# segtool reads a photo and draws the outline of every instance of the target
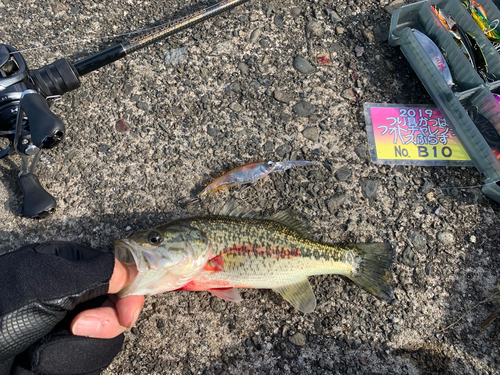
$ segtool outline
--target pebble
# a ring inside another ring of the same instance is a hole
[[[360,57],[362,56],[364,52],[364,48],[361,46],[356,46],[354,49],[354,51],[356,55],[356,57]]]
[[[164,61],[166,65],[168,65],[180,63],[186,61],[188,58],[187,51],[187,47],[181,47],[181,48],[169,50],[164,51]]]
[[[385,7],[384,10],[388,13],[392,15],[397,9],[406,4],[404,0],[395,0]]]
[[[364,29],[363,32],[362,31],[364,37],[368,43],[374,43],[375,41],[375,37],[373,33],[369,30],[368,29]]]
[[[408,238],[411,243],[416,250],[421,251],[425,251],[427,246],[427,241],[425,236],[419,231],[415,230],[411,230],[408,234]]]
[[[126,132],[130,130],[130,128],[126,121],[122,119],[121,119],[115,124],[115,128],[117,132],[122,133]]]
[[[305,346],[306,342],[306,336],[303,334],[299,332],[290,337],[289,340],[293,345],[301,347]]]
[[[360,159],[367,160],[369,159],[369,154],[367,146],[360,144],[354,148],[354,150],[356,154]]]
[[[279,25],[283,24],[284,20],[284,14],[282,13],[275,16],[274,20],[274,24],[277,26],[281,26]]]
[[[237,94],[240,94],[241,92],[241,87],[239,82],[238,81],[234,81],[229,87],[229,89]]]
[[[337,26],[336,29],[337,36],[338,34],[339,36],[343,34],[344,34],[345,30],[342,26]]]
[[[301,13],[302,12],[301,8],[297,7],[293,7],[292,9],[291,7],[290,13],[293,18],[294,18],[298,17]]]
[[[307,23],[306,28],[306,32],[309,37],[316,37],[320,38],[323,37],[324,33],[324,29],[320,22],[314,20]]]
[[[304,101],[301,101],[293,106],[292,109],[295,114],[299,117],[306,117],[312,114],[316,111],[316,107],[312,104],[308,102]]]
[[[351,101],[358,99],[356,98],[358,97],[353,88],[349,88],[342,91],[341,96],[345,99]]]
[[[317,142],[319,139],[319,132],[318,128],[314,127],[309,127],[305,129],[304,129],[302,133],[303,136],[308,139],[314,142]]]
[[[335,193],[326,203],[327,207],[330,213],[333,214],[338,211],[338,210],[345,202],[347,198],[346,194],[342,193]]]
[[[331,23],[335,24],[341,21],[341,18],[334,10],[326,9],[326,12],[328,16]]]
[[[360,181],[362,193],[366,198],[371,198],[375,196],[376,194],[377,189],[378,185],[378,180],[362,180]]]
[[[472,243],[476,243],[477,239],[476,240],[476,236],[472,235],[469,237],[469,241]]]
[[[438,232],[437,237],[438,241],[445,245],[451,245],[455,242],[453,233],[448,231],[440,231],[442,232]]]
[[[246,75],[248,73],[249,69],[248,65],[243,62],[239,62],[237,68],[240,70],[241,74]]]
[[[236,112],[239,112],[243,110],[243,107],[238,102],[234,102],[229,105],[229,108]]]
[[[343,182],[343,181],[347,181],[350,176],[352,175],[352,171],[347,167],[342,167],[335,172],[335,176],[337,180]]]
[[[316,72],[318,70],[313,66],[312,66],[310,62],[304,58],[300,56],[296,56],[293,61],[293,67],[298,71],[301,73],[306,74],[311,74]]]
[[[293,101],[293,94],[285,92],[279,90],[275,90],[273,94],[274,97],[277,101],[285,103],[289,103],[292,99]]]
[[[272,2],[265,2],[263,6],[263,10],[266,16],[266,17],[270,17],[271,15],[275,10],[275,4]]]
[[[258,29],[253,30],[250,36],[249,41],[252,43],[254,43],[258,41],[261,35],[262,31],[260,28],[256,28]]]
[[[292,147],[288,144],[283,144],[276,149],[276,153],[279,157],[283,158],[288,154],[289,154],[292,149]]]

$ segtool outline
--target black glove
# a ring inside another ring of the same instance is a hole
[[[0,375],[57,374],[99,374],[102,369],[108,366],[121,349],[123,342],[123,334],[109,340],[75,336],[70,333],[69,328],[72,319],[77,313],[86,309],[100,306],[105,300],[114,267],[114,255],[110,252],[105,252],[88,247],[69,243],[53,242],[51,243],[28,245],[18,250],[0,255]]]

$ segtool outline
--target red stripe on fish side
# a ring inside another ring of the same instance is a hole
[[[231,287],[228,281],[222,280],[207,280],[202,277],[198,277],[197,279],[193,280],[181,288],[175,291],[206,291],[210,289],[217,288],[225,288],[229,289]]]
[[[223,256],[228,256],[232,255],[239,256],[257,256],[266,258],[279,259],[290,259],[300,257],[301,253],[299,249],[293,249],[282,247],[276,246],[262,247],[256,244],[251,245],[237,245],[229,248],[221,254],[213,259]]]

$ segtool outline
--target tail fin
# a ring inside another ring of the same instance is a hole
[[[356,254],[356,260],[351,275],[348,277],[355,283],[382,300],[389,302],[393,299],[393,292],[390,283],[392,276],[390,269],[395,259],[395,251],[389,243],[371,243],[367,244],[353,244],[349,246]]]

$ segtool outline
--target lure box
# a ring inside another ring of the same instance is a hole
[[[500,93],[500,55],[466,9],[459,0],[432,0],[419,2],[403,6],[393,13],[388,40],[390,45],[399,47],[466,150],[478,170],[484,174],[486,178],[482,191],[490,198],[500,203],[500,162],[491,149],[467,113],[467,108],[474,107],[495,126],[496,130],[500,132],[500,105],[491,93]],[[434,5],[451,15],[452,19],[466,31],[475,36],[476,41],[483,52],[488,65],[489,74],[496,79],[486,84],[469,62],[430,6]],[[428,36],[445,53],[455,86],[452,91],[415,36],[412,29],[416,29]],[[500,11],[491,0],[475,0],[484,8],[489,20],[500,19]],[[500,0],[495,0],[496,4],[500,5]]]

